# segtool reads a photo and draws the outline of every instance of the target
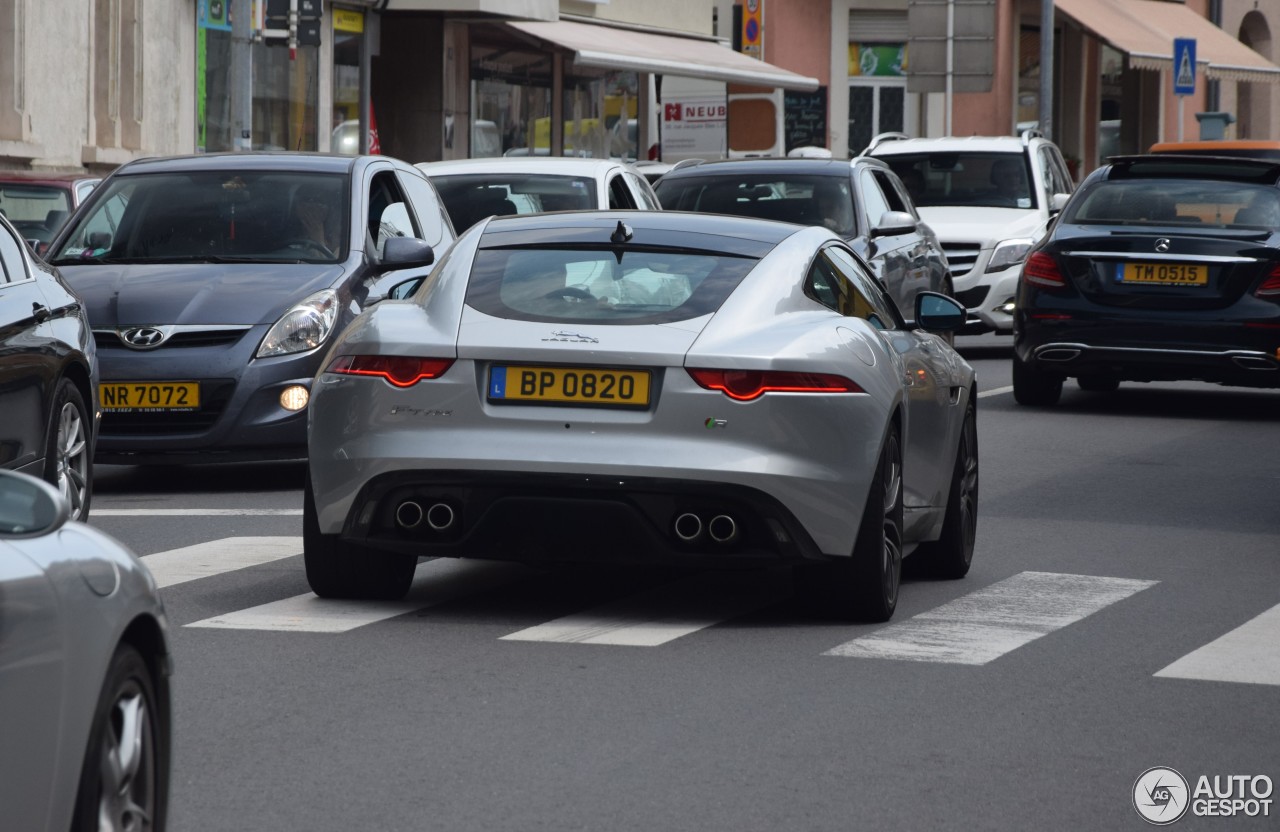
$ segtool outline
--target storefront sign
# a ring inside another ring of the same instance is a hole
[[[364,29],[364,14],[361,12],[344,9],[332,8],[333,24],[335,31],[354,33],[362,33]]]
[[[690,97],[664,101],[661,142],[663,158],[667,161],[693,157],[706,158],[719,158],[724,157],[727,139],[727,102],[724,96],[709,97]]]

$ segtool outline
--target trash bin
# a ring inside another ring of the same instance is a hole
[[[1236,122],[1236,118],[1230,112],[1199,112],[1194,115],[1200,124],[1200,140],[1224,140],[1226,127]]]

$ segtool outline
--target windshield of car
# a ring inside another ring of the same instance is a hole
[[[340,175],[248,170],[234,171],[135,174],[116,177],[95,189],[89,209],[80,217],[51,259],[56,265],[96,261],[125,262],[338,262],[346,257],[348,222],[346,178]]]
[[[1025,155],[1021,153],[977,152],[937,152],[924,154],[896,154],[877,157],[888,164],[903,182],[917,207],[946,206],[980,206],[1030,209],[1035,206],[1030,174]]]
[[[1201,180],[1129,179],[1099,182],[1073,202],[1063,222],[1082,224],[1178,224],[1235,228],[1280,228],[1280,191],[1273,186],[1224,181]]]
[[[615,324],[650,324],[687,320],[715,312],[757,261],[753,258],[720,254],[662,250],[588,249],[537,249],[482,249],[475,258],[466,303],[484,313],[498,317],[534,321]]]
[[[593,210],[599,207],[594,179],[574,176],[496,172],[492,174],[428,175],[441,197],[455,229],[461,231],[492,215],[509,215],[571,210]]]
[[[655,188],[664,209],[737,215],[807,225],[823,225],[844,237],[855,235],[852,187],[847,172],[832,176],[789,174],[785,172],[731,174],[727,172],[715,175],[664,177]]]
[[[6,217],[23,238],[46,244],[61,226],[71,210],[69,190],[53,186],[21,183],[0,183],[0,214]]]

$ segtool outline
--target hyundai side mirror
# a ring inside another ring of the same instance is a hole
[[[432,265],[435,260],[433,247],[424,240],[410,237],[391,237],[385,241],[382,257],[368,266],[369,274],[375,275],[395,270],[426,267]]]

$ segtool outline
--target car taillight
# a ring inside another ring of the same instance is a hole
[[[751,401],[769,392],[808,393],[859,393],[864,392],[855,382],[837,375],[799,372],[708,369],[686,368],[689,374],[697,384],[706,389],[720,391],[731,398],[740,401]]]
[[[1026,261],[1023,268],[1022,277],[1023,281],[1040,288],[1066,288],[1066,282],[1053,257],[1043,252],[1035,252]]]
[[[1273,297],[1280,296],[1280,265],[1277,265],[1260,286],[1256,289],[1254,295],[1260,297]]]
[[[381,377],[394,386],[405,388],[412,386],[422,380],[434,379],[443,375],[454,362],[454,359],[408,357],[402,356],[360,355],[340,356],[331,363],[326,372],[330,373]]]

